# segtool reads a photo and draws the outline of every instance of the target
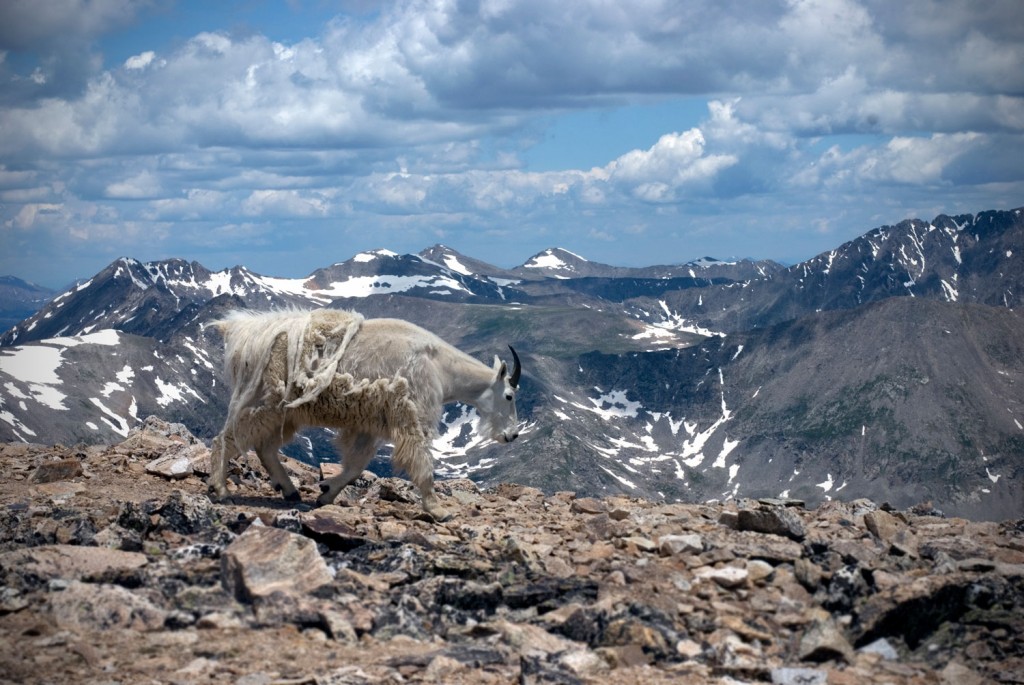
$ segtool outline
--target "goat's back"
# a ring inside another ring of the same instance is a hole
[[[381,318],[365,320],[356,336],[352,340],[345,356],[339,364],[338,370],[350,373],[355,377],[372,379],[399,376],[405,377],[414,383],[422,380],[423,366],[435,359],[443,352],[462,354],[436,335],[412,323],[398,319]]]

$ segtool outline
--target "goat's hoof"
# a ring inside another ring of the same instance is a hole
[[[326,481],[321,481],[318,483],[319,487],[319,488],[322,493],[325,493],[329,491],[330,487],[329,483]]]
[[[454,513],[442,508],[434,508],[425,510],[436,522],[440,523],[448,521],[454,517]]]
[[[300,492],[296,490],[289,494],[284,495],[284,500],[290,502],[294,502],[301,503],[302,500]]]

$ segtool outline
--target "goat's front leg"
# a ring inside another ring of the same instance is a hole
[[[399,438],[395,443],[395,450],[393,458],[394,464],[407,473],[411,482],[416,486],[420,494],[422,506],[427,513],[437,521],[441,522],[452,518],[453,513],[441,506],[434,490],[433,465],[429,451],[419,440],[406,440]]]

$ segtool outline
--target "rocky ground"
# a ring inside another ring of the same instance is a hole
[[[599,500],[509,484],[482,491],[469,481],[438,482],[442,503],[459,513],[444,524],[426,518],[406,480],[365,475],[331,507],[295,509],[275,494],[252,456],[234,466],[232,502],[212,503],[205,494],[206,448],[180,427],[152,419],[120,445],[79,449],[7,443],[0,450],[0,683],[197,683],[352,685],[374,683],[624,683],[942,684],[1024,683],[1024,522],[982,523],[943,517],[929,505],[898,512],[868,501],[832,502],[810,512],[793,501],[743,501],[720,504],[668,504],[616,497]],[[317,496],[318,471],[290,461],[289,468],[308,502]]]

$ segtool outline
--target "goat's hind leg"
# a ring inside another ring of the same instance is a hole
[[[369,433],[342,431],[336,441],[336,446],[341,454],[342,462],[342,472],[338,475],[322,482],[320,486],[322,493],[317,500],[317,505],[322,506],[332,503],[344,488],[356,480],[363,472],[379,448],[381,440],[375,436]]]
[[[274,489],[281,492],[284,499],[291,502],[301,502],[301,495],[286,472],[278,455],[280,444],[275,441],[257,447],[256,452],[261,462],[268,473]]]
[[[222,432],[213,439],[211,446],[211,472],[208,482],[208,491],[217,499],[224,499],[228,494],[226,486],[226,474],[228,464],[232,458],[240,453],[234,440]]]
[[[274,489],[281,492],[285,500],[291,502],[301,502],[301,496],[297,489],[285,470],[278,455],[281,445],[290,441],[296,429],[290,425],[286,425],[279,434],[267,439],[255,449],[257,454],[269,476]]]

